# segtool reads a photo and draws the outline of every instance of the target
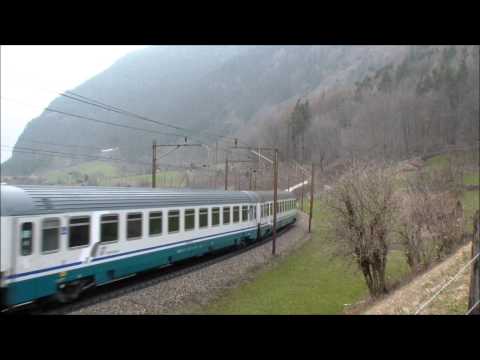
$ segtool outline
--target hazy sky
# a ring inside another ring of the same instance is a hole
[[[58,95],[50,91],[65,91],[73,88],[107,68],[119,58],[127,53],[145,47],[143,46],[98,46],[1,46],[1,145],[14,146],[18,138],[29,121],[41,114],[42,110]],[[1,163],[11,157],[11,153],[6,147],[1,147]]]

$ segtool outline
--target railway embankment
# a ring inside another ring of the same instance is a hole
[[[80,315],[85,314],[92,315],[99,314],[183,314],[192,313],[191,309],[206,305],[211,301],[218,298],[227,291],[254,278],[256,274],[278,258],[285,256],[306,242],[310,237],[308,233],[308,216],[300,212],[298,222],[290,229],[279,236],[277,240],[277,256],[273,257],[271,253],[272,245],[270,241],[249,251],[191,273],[170,279],[150,287],[81,309],[72,313]]]
[[[421,308],[421,315],[432,314],[456,314],[461,315],[465,314],[468,309],[468,297],[470,274],[470,267],[466,271],[460,272],[471,259],[471,243],[461,246],[457,251],[444,261],[423,274],[417,277],[404,286],[397,289],[384,299],[380,300],[364,311],[363,313],[369,315],[376,315],[380,314],[391,315],[413,315]],[[425,303],[427,305],[422,308]],[[444,288],[441,292],[438,291]]]

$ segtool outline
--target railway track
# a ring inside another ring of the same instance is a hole
[[[124,278],[116,279],[110,283],[88,289],[83,293],[79,299],[72,303],[66,304],[60,304],[49,301],[45,301],[31,304],[9,310],[6,314],[56,315],[61,315],[68,314],[86,307],[117,298],[121,296],[147,288],[168,280],[188,274],[221,262],[249,251],[271,241],[271,235],[257,242],[241,247],[232,247],[194,259],[191,259],[158,269],[148,271]],[[296,225],[290,225],[276,232],[277,236],[283,234]]]

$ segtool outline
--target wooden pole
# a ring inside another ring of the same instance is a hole
[[[156,186],[156,150],[157,144],[156,146],[156,142],[154,139],[152,146],[152,188],[155,188]]]
[[[215,151],[215,170],[214,185],[214,189],[216,189],[217,185],[217,179],[218,171],[217,173],[218,156],[218,141],[216,142]]]
[[[301,178],[302,182],[301,189],[301,211],[303,212],[305,211],[304,206],[304,186],[305,178],[303,172],[302,173]]]
[[[272,255],[276,255],[276,235],[277,213],[277,198],[278,176],[278,149],[275,149],[274,168],[274,189],[273,220],[273,224],[272,245]]]
[[[478,259],[472,263],[472,268],[470,285],[469,300],[468,309],[470,310],[469,315],[480,315],[480,303],[479,305],[480,297],[480,258],[476,258]],[[474,230],[472,244],[472,258],[476,256],[480,253],[480,211],[477,210],[474,217]]]
[[[310,203],[309,222],[309,233],[311,233],[311,226],[313,210],[313,206],[314,190],[314,165],[312,162],[311,175],[311,182],[310,199]]]
[[[228,189],[228,154],[226,155],[225,170],[225,191],[229,190]]]
[[[289,184],[289,171],[288,162],[286,167],[287,171],[287,189],[288,191],[290,187]]]

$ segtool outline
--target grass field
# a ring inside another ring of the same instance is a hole
[[[87,162],[60,170],[56,170],[50,171],[43,175],[49,184],[68,184],[75,183],[76,179],[80,176],[88,175],[90,177],[111,177],[120,176],[120,171],[116,165],[102,161],[93,161],[91,162]]]
[[[244,284],[228,292],[218,300],[213,302],[204,308],[198,309],[198,313],[217,314],[338,314],[343,312],[346,304],[351,304],[359,301],[364,298],[368,293],[362,274],[357,271],[354,264],[348,264],[344,259],[332,256],[333,243],[326,239],[323,225],[326,214],[322,209],[320,201],[316,201],[314,215],[314,233],[312,239],[287,257],[279,260],[270,268],[260,272],[253,281]],[[402,254],[395,250],[389,257],[387,269],[387,280],[391,283],[398,280],[408,273],[408,268]]]
[[[316,200],[314,207],[314,231],[312,239],[287,257],[279,259],[270,267],[260,271],[254,279],[224,293],[221,297],[204,307],[195,310],[196,313],[217,314],[342,314],[346,308],[345,304],[353,304],[367,298],[368,291],[362,275],[356,268],[354,264],[348,264],[345,259],[331,256],[334,245],[327,237],[324,225],[328,215],[321,206],[321,200]],[[398,250],[393,250],[389,256],[387,266],[387,283],[391,285],[405,278],[410,272],[403,253]],[[463,196],[463,201],[468,229],[472,227],[471,217],[475,210],[479,208],[479,191],[466,191]],[[448,162],[446,155],[442,155],[431,159],[426,163],[428,167],[446,166]],[[478,183],[478,173],[472,172],[465,176],[465,184]],[[304,209],[308,211],[309,202],[305,200]]]
[[[123,186],[127,185],[136,186],[143,186],[151,184],[151,174],[139,175],[133,176],[123,173],[117,165],[102,161],[91,161],[63,169],[50,171],[42,175],[46,180],[48,184],[57,185],[66,185],[77,184],[84,179],[85,175],[94,180],[96,185],[101,186]],[[185,180],[183,174],[176,171],[162,171],[157,174],[157,187],[180,187],[185,186]]]

